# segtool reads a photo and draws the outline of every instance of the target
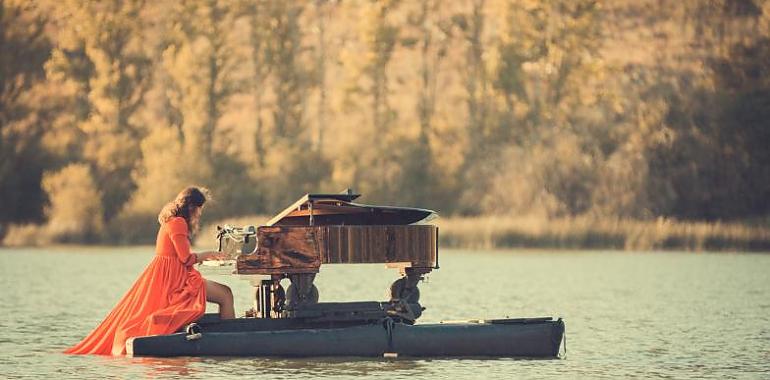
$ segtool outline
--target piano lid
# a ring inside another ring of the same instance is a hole
[[[267,222],[266,226],[293,225],[307,226],[312,225],[406,225],[433,219],[438,215],[432,210],[416,208],[388,206],[378,206],[353,203],[352,201],[361,195],[347,191],[346,193],[336,194],[306,194],[287,208]]]

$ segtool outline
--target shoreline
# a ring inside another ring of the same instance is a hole
[[[434,221],[439,228],[439,246],[443,248],[496,250],[515,249],[582,250],[615,250],[645,252],[649,251],[662,252],[680,251],[691,252],[770,252],[770,226],[765,223],[731,222],[686,222],[667,219],[639,220],[601,218],[565,218],[548,220],[532,217],[479,216],[475,217],[455,217],[439,218]],[[15,234],[13,227],[5,237],[0,247],[83,247],[152,245],[155,235],[140,239],[111,239],[105,236],[95,241],[57,241],[52,237],[37,239],[33,229],[45,232],[45,226],[20,226]],[[203,247],[215,246],[216,226],[226,224],[238,226],[251,225],[257,226],[266,222],[270,216],[255,215],[221,219],[204,223],[194,242],[194,246]],[[143,235],[128,233],[134,237]]]

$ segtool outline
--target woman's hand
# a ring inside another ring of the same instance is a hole
[[[220,251],[208,251],[206,252],[196,253],[197,258],[199,263],[204,261],[211,260],[223,260],[228,258],[226,254]]]

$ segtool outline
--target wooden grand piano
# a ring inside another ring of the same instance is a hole
[[[256,284],[256,316],[263,318],[290,318],[318,312],[318,288],[312,283],[322,264],[370,263],[384,263],[387,267],[399,269],[401,277],[390,286],[390,305],[419,305],[419,290],[416,286],[426,273],[438,268],[438,228],[426,222],[436,217],[436,213],[430,210],[415,208],[366,205],[352,202],[361,195],[347,191],[340,194],[306,194],[262,226],[255,228],[251,226],[243,227],[221,226],[218,232],[219,248],[236,261],[235,274],[270,276]],[[279,282],[286,277],[292,283],[285,291]],[[407,307],[410,315],[416,319],[421,311]]]

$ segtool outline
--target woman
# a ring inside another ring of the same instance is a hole
[[[123,297],[100,325],[79,343],[64,352],[73,354],[125,355],[125,341],[131,337],[171,333],[198,319],[204,314],[206,301],[219,304],[220,317],[224,319],[234,318],[233,297],[229,287],[203,278],[193,265],[206,260],[221,258],[221,252],[190,253],[190,236],[198,230],[201,211],[207,199],[207,190],[203,188],[189,187],[178,194],[175,200],[164,206],[158,217],[160,227],[156,242],[156,255],[132,287]]]

